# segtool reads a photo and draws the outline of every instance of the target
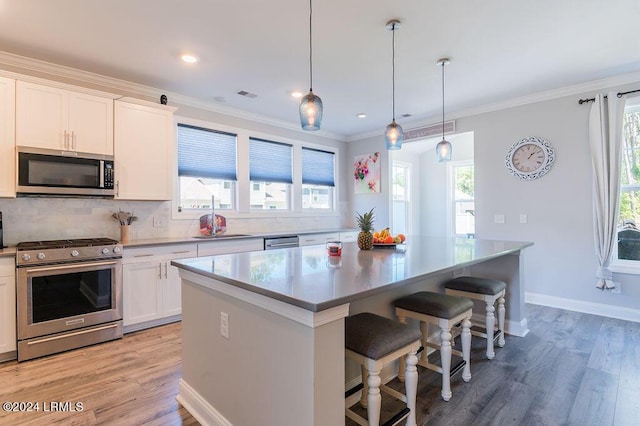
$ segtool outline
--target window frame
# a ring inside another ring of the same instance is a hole
[[[618,251],[617,234],[620,229],[616,228],[616,241],[613,248],[611,260],[609,268],[612,272],[629,274],[640,275],[640,260],[618,259]],[[625,113],[628,108],[640,111],[640,96],[626,98],[625,107]],[[618,203],[620,203],[620,199],[623,193],[632,190],[636,190],[640,189],[640,182],[633,184],[623,185],[621,177],[620,191],[618,195]],[[618,213],[617,223],[620,221],[620,213]],[[620,160],[622,163],[623,153],[622,151]],[[623,171],[621,166],[620,173],[624,172]],[[640,222],[636,225],[640,226]]]
[[[177,124],[181,123],[236,134],[237,138],[237,180],[234,186],[235,208],[231,210],[224,210],[221,214],[228,218],[241,218],[245,219],[264,218],[291,218],[296,217],[311,218],[340,216],[338,203],[339,195],[347,185],[340,184],[341,168],[341,148],[333,145],[324,145],[306,141],[221,124],[211,121],[197,119],[178,115],[174,115],[174,127],[176,134],[176,151],[174,167],[174,184],[173,197],[171,203],[171,220],[194,220],[205,214],[203,210],[191,210],[179,212],[180,190],[177,169]],[[249,179],[249,138],[268,140],[293,145],[293,184],[290,189],[290,210],[266,209],[250,209],[250,199],[251,183]],[[335,153],[335,187],[333,187],[333,209],[302,209],[302,146],[312,149],[321,150]]]

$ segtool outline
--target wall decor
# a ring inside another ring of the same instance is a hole
[[[505,158],[505,165],[509,173],[523,180],[534,180],[546,174],[551,168],[555,160],[555,152],[552,146],[546,139],[540,137],[532,136],[518,141],[511,146],[508,151]]]
[[[373,193],[380,193],[380,152],[375,152],[369,154],[359,155],[354,158],[354,179],[355,177],[354,190],[354,194]]]

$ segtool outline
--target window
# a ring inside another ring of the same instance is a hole
[[[408,224],[410,223],[409,212],[409,182],[410,170],[408,165],[394,162],[392,166],[392,228],[395,234],[401,233],[405,234],[409,233]]]
[[[178,212],[187,209],[211,209],[213,200],[215,200],[215,209],[233,209],[235,204],[235,183],[237,179],[236,170],[236,141],[237,137],[235,134],[179,123],[177,129],[178,151],[178,169],[180,201],[178,207]]]
[[[292,145],[255,138],[249,138],[249,163],[251,187],[250,204],[250,209],[275,210],[290,210],[290,187],[292,183]]]
[[[453,178],[453,199],[454,231],[455,235],[460,236],[474,237],[475,233],[475,222],[474,183],[474,167],[472,163],[462,163],[452,164]]]
[[[335,171],[335,153],[304,147],[302,149],[302,205],[303,209],[333,209],[334,203]]]
[[[623,137],[621,153],[621,181],[618,229],[617,256],[619,260],[636,261],[640,260],[640,98],[628,99],[625,109],[623,125]]]

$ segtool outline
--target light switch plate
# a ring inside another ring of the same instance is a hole
[[[505,222],[505,216],[502,214],[495,214],[494,217],[494,223],[499,224],[504,224]]]

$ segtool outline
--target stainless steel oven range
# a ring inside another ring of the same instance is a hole
[[[90,238],[86,239],[22,242],[17,245],[17,312],[18,362],[122,337],[122,246],[117,241],[106,238]]]

